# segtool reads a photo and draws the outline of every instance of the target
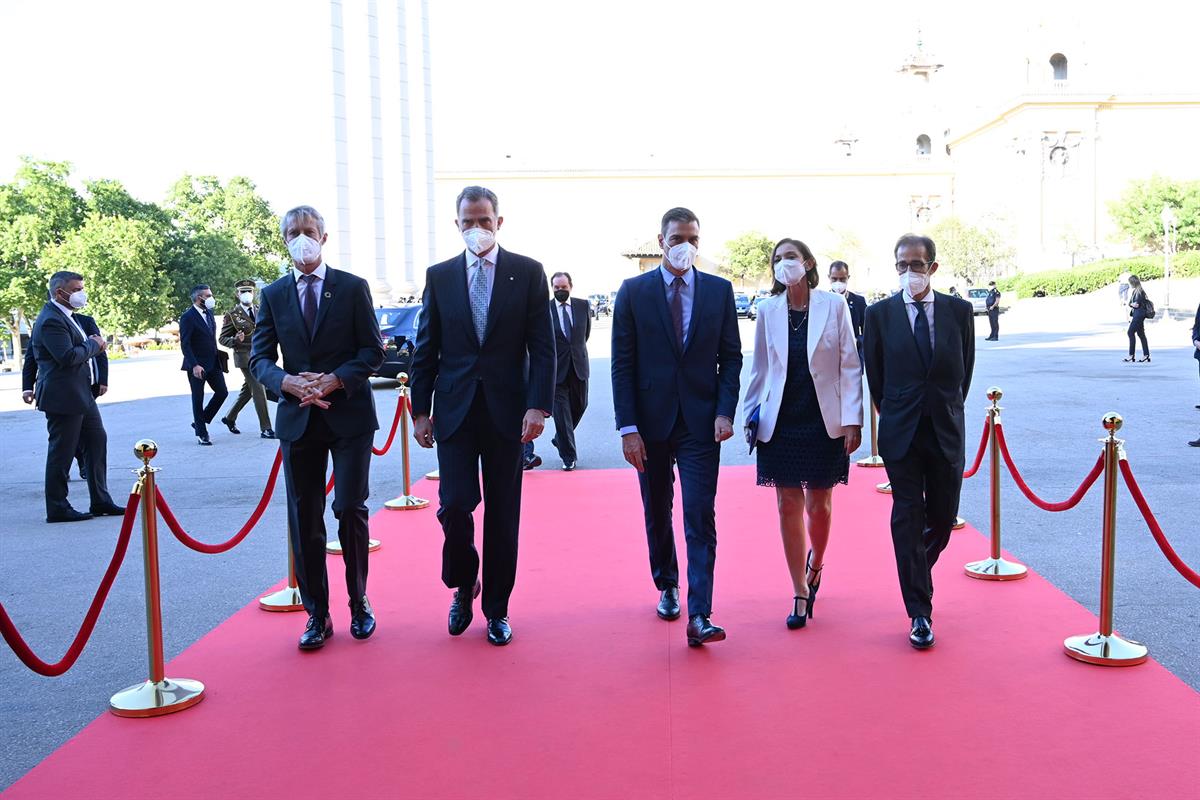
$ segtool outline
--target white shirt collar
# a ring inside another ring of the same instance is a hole
[[[907,304],[914,304],[917,302],[909,293],[908,289],[904,289],[902,292],[903,301]],[[921,301],[924,304],[928,305],[934,303],[934,291],[930,290]]]
[[[55,299],[51,301],[56,307],[69,317],[73,319],[74,313],[74,309],[68,306],[61,303]]]
[[[496,266],[497,255],[499,251],[499,244],[492,246],[492,249],[485,254],[480,256],[468,250],[464,250],[467,266],[469,268],[475,267],[479,259],[482,258],[486,265],[494,267]]]
[[[677,275],[668,270],[665,264],[660,264],[660,273],[665,284],[670,287]],[[683,280],[685,285],[690,287],[694,278],[695,269],[694,265],[680,276]]]
[[[327,266],[323,260],[321,263],[312,274],[316,275],[319,280],[324,281],[326,276]],[[294,266],[293,267],[293,273],[295,281],[299,283],[304,273]]]

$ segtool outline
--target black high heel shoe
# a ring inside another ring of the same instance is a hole
[[[1138,361],[1142,363],[1151,362],[1151,356],[1147,354],[1142,358]]]
[[[820,586],[820,576],[825,564],[823,564],[814,571],[811,567],[812,552],[810,548],[806,563],[806,571],[813,573],[813,577],[817,578],[816,582],[808,581],[809,594],[807,606],[807,617],[812,619],[815,603],[815,599]]]
[[[811,611],[806,609],[806,613],[800,613],[800,603],[809,599],[801,596],[794,596],[792,613],[786,618],[786,625],[789,630],[794,630],[806,627],[808,617],[811,616]]]

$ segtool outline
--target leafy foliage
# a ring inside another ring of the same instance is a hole
[[[992,278],[1004,273],[1013,261],[1014,251],[1007,243],[1001,233],[991,228],[983,228],[972,225],[957,217],[950,216],[931,227],[927,233],[934,241],[937,247],[937,259],[941,269],[948,269],[971,283],[976,283],[985,278]]]
[[[756,232],[748,232],[726,243],[724,259],[719,268],[720,273],[733,280],[748,283],[757,283],[762,279],[770,277],[772,273],[770,262],[774,243],[763,234]]]
[[[1143,280],[1152,280],[1164,277],[1164,261],[1158,257],[1138,257],[1126,259],[1106,259],[1070,269],[1054,270],[1019,275],[996,281],[1002,292],[1013,292],[1020,297],[1028,297],[1040,293],[1050,296],[1083,294],[1101,289],[1117,282],[1121,274],[1127,271],[1138,276]],[[1172,276],[1177,277],[1200,277],[1200,252],[1193,251],[1179,254],[1172,260]]]
[[[1176,235],[1177,250],[1200,249],[1200,181],[1175,181],[1156,175],[1147,180],[1131,182],[1118,200],[1109,203],[1110,214],[1119,228],[1137,246],[1150,250],[1161,250],[1163,246],[1163,228],[1161,214],[1165,205],[1173,206],[1177,218]]]

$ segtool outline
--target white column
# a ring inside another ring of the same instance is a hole
[[[428,261],[433,264],[436,260],[436,230],[435,219],[436,203],[434,181],[434,154],[433,119],[429,4],[428,0],[421,0],[423,72],[425,123],[425,158],[427,207]]]
[[[404,260],[403,268],[404,280],[398,291],[403,294],[412,294],[416,289],[414,278],[414,234],[413,225],[411,132],[408,57],[407,0],[396,0],[398,60],[399,65],[400,140],[402,164],[402,185]]]
[[[351,261],[350,193],[349,179],[345,60],[342,0],[330,0],[331,20],[331,57],[335,171],[337,206],[337,227],[336,236],[339,258],[338,268],[347,268]]]
[[[375,255],[374,281],[371,286],[376,303],[385,303],[390,301],[391,288],[387,280],[387,250],[385,202],[385,183],[383,162],[382,107],[381,93],[379,33],[377,0],[368,0],[366,15],[367,23],[368,57],[371,119],[372,188],[374,213]]]

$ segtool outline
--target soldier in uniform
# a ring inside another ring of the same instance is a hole
[[[256,285],[253,280],[246,279],[237,282],[235,291],[238,301],[224,316],[218,343],[233,351],[234,365],[243,374],[243,385],[230,412],[220,420],[235,434],[241,433],[236,425],[236,418],[242,409],[252,398],[259,421],[261,439],[276,439],[272,426],[264,388],[254,377],[250,370],[251,339],[256,325],[257,307],[254,302]]]

